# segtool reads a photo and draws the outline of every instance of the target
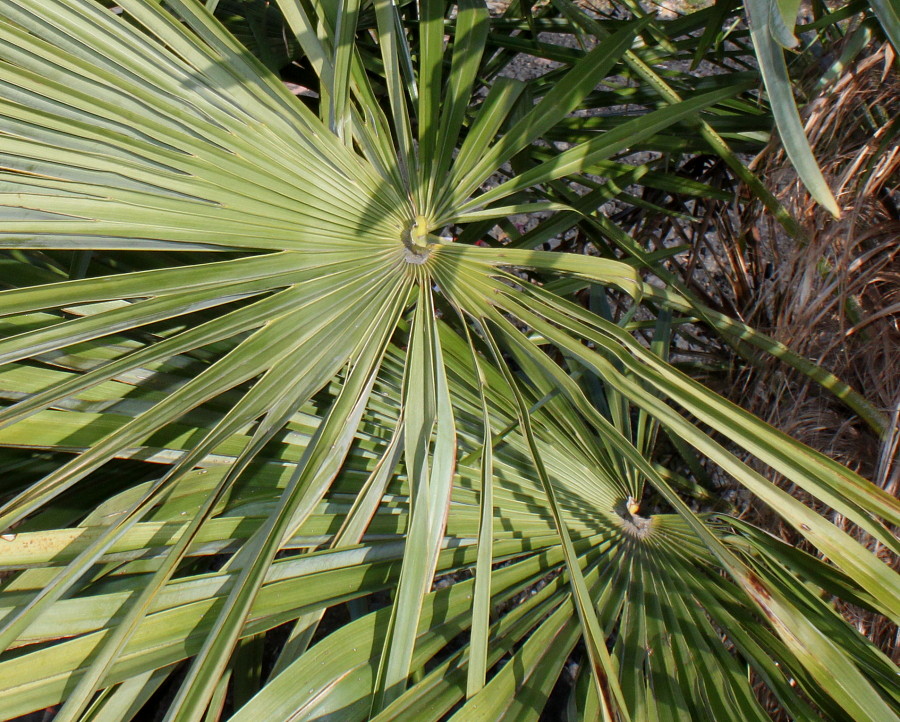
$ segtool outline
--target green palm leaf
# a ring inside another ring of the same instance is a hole
[[[537,719],[568,659],[584,661],[569,702],[574,714],[607,719],[766,719],[750,680],[759,678],[791,715],[892,719],[898,707],[893,664],[837,615],[823,595],[834,594],[898,620],[896,574],[864,545],[762,478],[710,430],[729,428],[732,441],[896,551],[886,524],[898,523],[899,504],[858,476],[767,426],[667,363],[666,341],[681,316],[772,350],[761,337],[707,311],[682,293],[647,283],[636,260],[470,245],[441,234],[478,235],[479,224],[508,213],[557,212],[554,218],[592,219],[598,204],[559,202],[556,192],[602,169],[701,195],[705,188],[612,157],[706,113],[743,91],[741,81],[668,99],[547,160],[540,144],[605,79],[634,66],[647,20],[626,24],[589,52],[574,52],[555,86],[502,79],[486,89],[495,56],[484,5],[467,1],[450,15],[430,1],[413,8],[379,0],[373,33],[355,33],[366,6],[277,3],[320,81],[319,107],[307,107],[194,0],[121,0],[116,13],[91,0],[7,1],[0,4],[0,135],[3,268],[22,269],[0,294],[0,461],[12,472],[2,494],[0,569],[13,572],[0,590],[0,709],[9,718],[63,702],[61,719],[133,718],[156,690],[168,690],[166,719],[198,720],[231,712],[236,719]],[[653,456],[659,429],[715,464],[771,507],[830,562],[781,546],[745,522],[692,511]],[[572,301],[586,283],[656,317],[657,338],[649,350],[621,325]],[[507,163],[530,168],[488,188]],[[258,666],[275,644],[279,656],[270,669]],[[645,496],[654,513],[639,515]]]

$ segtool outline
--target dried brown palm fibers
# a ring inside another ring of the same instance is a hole
[[[776,139],[751,163],[803,226],[805,242],[792,241],[752,198],[730,203],[697,200],[679,205],[675,198],[665,205],[701,221],[680,220],[677,216],[644,213],[623,224],[635,237],[658,248],[682,243],[690,250],[669,260],[669,266],[704,302],[763,331],[830,370],[862,392],[889,420],[889,433],[879,436],[824,389],[776,361],[733,364],[737,371],[727,380],[712,372],[704,381],[782,430],[838,460],[896,495],[900,489],[900,216],[900,150],[895,119],[900,118],[900,81],[891,46],[870,44],[832,86],[820,91],[805,108],[806,130],[816,156],[843,212],[837,220],[812,201]],[[896,661],[900,661],[900,637],[897,627],[878,615],[840,603],[839,612]],[[740,515],[806,551],[817,552],[766,507],[737,493]],[[700,359],[710,365],[735,360],[732,350],[698,330],[694,340],[679,351],[682,359]],[[877,545],[845,519],[762,467],[761,471],[871,547]],[[695,179],[724,187],[731,181],[722,165],[694,159],[681,168]],[[781,718],[777,701],[759,684],[760,699],[776,720]],[[811,67],[805,87],[814,87],[821,73],[821,67]],[[878,550],[887,564],[900,565],[884,548]]]
[[[756,291],[740,305],[742,318],[832,371],[860,391],[889,418],[889,431],[880,437],[814,383],[775,364],[744,367],[732,398],[786,432],[847,465],[896,495],[900,486],[900,213],[900,149],[896,141],[895,119],[900,118],[900,80],[889,44],[871,49],[830,88],[814,99],[806,108],[806,131],[823,171],[841,207],[843,216],[836,220],[813,202],[787,161],[782,148],[774,143],[755,161],[757,169],[803,225],[808,240],[804,245],[787,239],[774,224],[751,216],[744,220],[756,225],[756,232],[744,234],[756,244],[744,254],[753,258],[743,268],[768,269],[748,285]],[[841,604],[838,609],[881,649],[900,662],[900,638],[897,627],[880,616]],[[746,509],[747,518],[794,544],[802,541],[769,510],[754,504]],[[819,504],[820,511],[878,551],[886,563],[899,567],[900,562],[838,514]],[[804,492],[788,487],[799,498]]]

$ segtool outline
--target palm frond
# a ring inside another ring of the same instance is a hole
[[[788,359],[864,410],[867,403],[833,377],[745,326],[706,307],[675,283],[660,289],[665,254],[653,256],[596,210],[632,181],[701,196],[707,186],[623,157],[637,143],[665,144],[690,126],[736,163],[714,123],[748,87],[740,78],[711,87],[653,88],[661,95],[547,158],[547,135],[561,131],[601,83],[621,73],[651,74],[652,53],[676,49],[650,17],[596,33],[594,50],[557,51],[564,63],[554,82],[490,81],[511,34],[493,39],[483,4],[347,4],[325,7],[281,0],[278,6],[319,80],[319,103],[307,106],[196,1],[121,0],[115,11],[90,0],[7,1],[0,19],[0,137],[4,267],[28,270],[0,293],[0,446],[8,473],[0,510],[0,569],[12,572],[0,591],[0,709],[9,718],[62,703],[59,719],[133,718],[156,690],[167,689],[166,719],[322,719],[537,719],[568,660],[582,660],[569,703],[574,716],[609,719],[766,719],[751,680],[757,677],[796,718],[886,720],[900,708],[892,662],[834,612],[831,594],[898,621],[897,574],[855,538],[766,480],[744,460],[750,454],[896,552],[900,505],[882,490],[712,392],[669,362],[667,349],[685,323]],[[672,438],[681,455],[720,470],[765,503],[828,561],[792,550],[740,519],[694,509],[674,485],[682,469],[655,454],[660,438]],[[531,249],[578,223],[610,239],[603,257]],[[509,213],[553,215],[506,245],[482,230]],[[650,345],[632,333],[640,321],[655,329]],[[610,298],[628,310],[620,317],[599,308]],[[594,295],[595,311],[576,301],[585,286]],[[569,6],[551,20],[575,21]],[[637,38],[659,36],[658,51]]]

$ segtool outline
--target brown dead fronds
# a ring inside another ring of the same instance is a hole
[[[890,46],[872,48],[832,86],[808,105],[806,129],[818,161],[841,207],[843,216],[836,220],[812,201],[780,148],[773,143],[754,163],[759,173],[804,227],[806,242],[791,241],[772,221],[762,221],[760,215],[745,219],[740,263],[731,263],[731,272],[743,293],[734,295],[737,312],[748,322],[829,369],[866,396],[888,419],[888,433],[881,435],[865,425],[818,385],[776,363],[746,368],[734,387],[734,400],[787,433],[859,472],[894,495],[900,486],[900,254],[900,192],[900,151],[896,139],[900,105],[900,83]],[[841,610],[857,628],[896,660],[900,659],[898,628],[876,615],[844,605]],[[753,506],[747,516],[794,544],[804,541],[766,508]],[[846,520],[794,487],[788,489],[872,548],[877,545]],[[886,549],[877,549],[886,562],[896,567],[899,563]]]

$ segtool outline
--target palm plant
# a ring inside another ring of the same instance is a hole
[[[751,145],[761,124],[745,76],[667,79],[653,67],[670,44],[653,19],[599,20],[560,0],[553,14],[509,13],[494,25],[480,2],[278,3],[317,82],[318,101],[307,106],[195,0],[95,2],[91,0],[5,0],[0,23],[3,203],[0,374],[4,483],[0,568],[8,571],[0,596],[0,710],[7,719],[62,703],[56,719],[131,719],[143,709],[164,706],[166,719],[444,719],[538,719],[568,661],[578,661],[566,708],[572,719],[769,719],[753,687],[760,684],[795,719],[893,720],[900,705],[892,662],[834,611],[835,598],[898,620],[896,573],[872,550],[761,476],[745,460],[751,455],[839,513],[885,550],[897,551],[898,502],[849,470],[792,440],[705,388],[669,360],[697,332],[719,335],[744,355],[774,354],[828,387],[874,426],[885,423],[865,400],[828,373],[686,294],[661,263],[679,249],[649,252],[597,210],[635,182],[687,195],[722,193],[657,165],[622,162],[630,150],[689,152],[700,142],[779,210],[722,138]],[[708,475],[724,473],[768,505],[810,545],[805,552],[705,503]],[[563,63],[552,75],[525,82],[498,75],[522,44],[521,28],[564,28],[583,43],[575,49],[528,42],[525,50]],[[575,227],[593,243],[590,255],[534,250]],[[576,124],[576,109],[625,101],[641,109]],[[522,213],[538,219],[521,235],[505,219]],[[500,222],[513,236],[502,243],[486,233]],[[616,78],[645,82],[633,95]]]

